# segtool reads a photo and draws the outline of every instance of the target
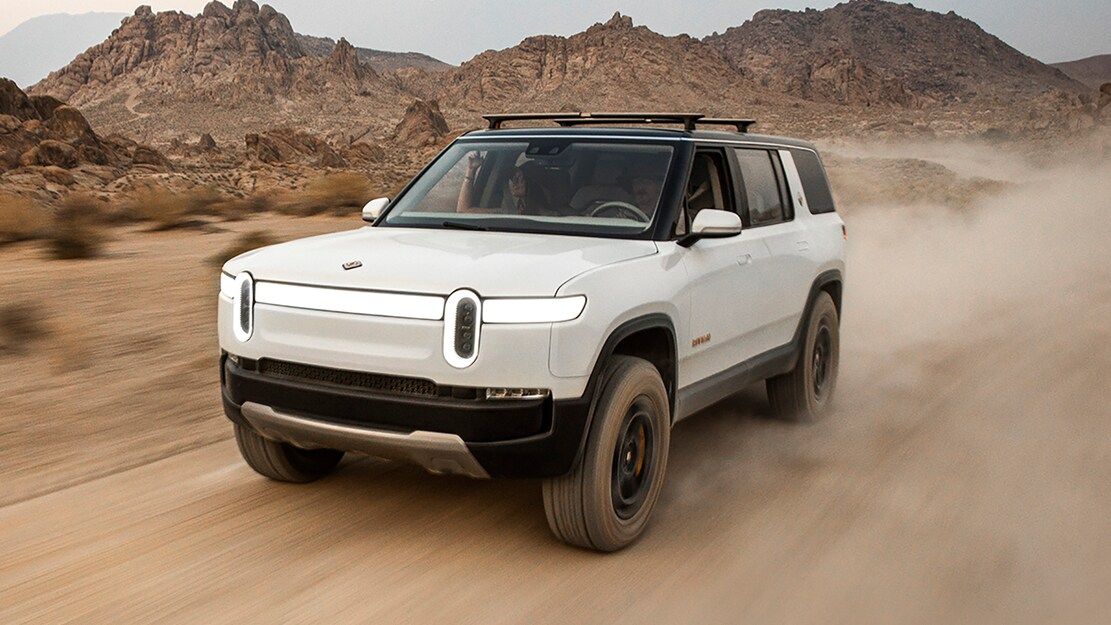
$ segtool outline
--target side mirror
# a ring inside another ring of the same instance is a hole
[[[387,207],[391,199],[384,197],[371,200],[362,208],[362,220],[373,223],[379,218],[386,207]]]
[[[677,243],[684,247],[690,247],[700,239],[709,238],[723,238],[735,236],[742,232],[742,222],[738,214],[730,211],[715,209],[703,209],[697,213],[688,234],[679,239]]]

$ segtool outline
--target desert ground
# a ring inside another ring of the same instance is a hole
[[[35,242],[0,247],[0,293],[42,318],[32,331],[6,330],[0,372],[0,623],[169,622],[628,623],[1097,623],[1111,611],[1111,267],[1107,253],[1111,234],[1111,158],[1070,147],[1049,155],[980,144],[870,145],[831,141],[827,148],[850,237],[838,409],[816,425],[771,421],[759,386],[676,426],[667,485],[646,536],[624,552],[602,555],[566,548],[548,534],[537,482],[435,477],[410,467],[366,458],[348,459],[335,476],[305,487],[267,482],[242,463],[219,404],[215,328],[216,266],[209,260],[245,232],[262,229],[279,239],[357,227],[358,216],[294,218],[266,213],[200,231],[141,232],[137,226],[116,227],[102,259],[50,261]]]

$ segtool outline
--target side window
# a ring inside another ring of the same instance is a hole
[[[777,173],[778,163],[768,151],[759,149],[736,149],[736,155],[741,176],[741,181],[748,210],[749,225],[753,227],[784,222],[788,212],[785,208],[785,202],[780,183],[781,175]]]
[[[684,198],[684,217],[676,226],[676,232],[679,236],[685,233],[698,211],[705,209],[714,209],[734,211],[732,190],[730,189],[728,171],[724,151],[715,149],[699,149],[695,154]]]
[[[810,212],[815,214],[833,212],[835,207],[830,188],[825,171],[817,155],[813,152],[808,150],[792,149],[791,153],[800,177],[809,207]]]

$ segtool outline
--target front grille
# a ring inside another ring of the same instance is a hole
[[[259,372],[264,375],[311,382],[363,389],[385,394],[436,397],[440,395],[438,386],[430,380],[390,375],[343,370],[267,359],[259,361]]]

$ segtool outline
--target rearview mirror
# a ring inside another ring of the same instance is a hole
[[[387,196],[370,200],[362,209],[362,220],[372,223],[378,219],[391,200]]]
[[[735,212],[717,209],[703,209],[696,214],[688,234],[679,239],[677,243],[684,247],[689,247],[699,240],[706,238],[722,238],[735,236],[741,233],[742,225],[740,217]]]

